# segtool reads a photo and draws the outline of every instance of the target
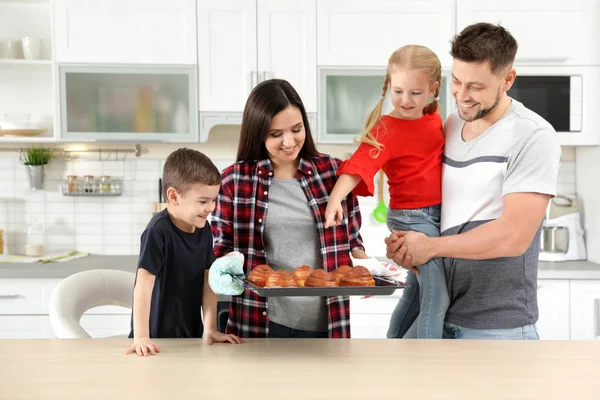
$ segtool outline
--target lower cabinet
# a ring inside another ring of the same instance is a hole
[[[51,339],[55,337],[50,320],[49,315],[12,315],[10,316],[0,316],[0,339]],[[109,315],[96,315],[85,314],[80,321],[80,324],[87,333],[93,338],[120,337],[127,337],[130,331],[130,315],[125,314]]]
[[[56,286],[60,283],[61,279],[0,279],[0,339],[48,339],[55,338],[49,315],[49,305],[52,292]],[[130,329],[131,309],[113,306],[104,306],[90,309],[81,317],[80,324],[92,338],[119,336],[128,336]]]
[[[80,324],[85,331],[93,338],[120,337],[127,337],[130,332],[130,322],[131,316],[130,314],[116,315],[94,315],[84,314],[80,320]]]
[[[541,340],[570,340],[570,280],[554,280],[546,279],[538,281],[538,287],[537,292],[539,316],[536,326]]]
[[[357,296],[350,297],[350,304],[351,338],[386,338],[386,334],[389,326],[391,315],[402,294],[402,290],[397,290],[393,295],[387,296],[377,296],[364,298]]]
[[[571,324],[570,331],[572,340],[600,340],[600,280],[580,280],[578,281],[571,281],[570,289],[571,293],[570,312],[571,310]]]
[[[552,340],[587,339],[600,336],[598,323],[600,319],[599,311],[600,301],[600,280],[594,286],[593,281],[578,281],[543,279],[538,281],[538,300],[539,318],[536,324],[541,340]],[[385,338],[392,313],[402,294],[402,290],[399,290],[391,296],[379,296],[367,298],[355,297],[350,297],[351,317],[351,332],[352,338]],[[575,334],[573,330],[573,324],[581,326]],[[579,304],[577,312],[572,309],[575,303]]]
[[[48,315],[13,315],[7,316],[0,316],[0,339],[51,339],[55,337]]]

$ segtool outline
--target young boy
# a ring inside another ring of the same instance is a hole
[[[213,238],[207,218],[214,209],[221,182],[220,173],[208,157],[196,150],[181,148],[170,154],[165,162],[162,180],[164,193],[168,203],[167,208],[153,217],[142,234],[139,260],[133,297],[132,330],[129,336],[135,342],[127,349],[126,354],[135,353],[140,356],[154,355],[161,350],[150,338],[204,338],[207,343],[218,342],[242,343],[237,336],[220,333],[216,328],[217,296],[208,285],[207,273],[215,259],[213,251]]]

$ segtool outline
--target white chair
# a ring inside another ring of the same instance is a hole
[[[71,275],[62,281],[54,290],[51,296],[49,314],[52,327],[57,338],[88,338],[92,337],[80,326],[80,319],[85,312],[95,307],[111,305],[132,308],[133,290],[135,279],[135,274],[130,272],[115,270],[98,269],[94,270],[84,271]]]

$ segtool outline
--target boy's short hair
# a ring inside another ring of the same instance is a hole
[[[450,53],[453,58],[466,62],[484,62],[489,61],[493,73],[497,73],[504,68],[513,65],[518,48],[518,42],[503,26],[482,22],[465,27],[459,34],[455,36],[451,42],[451,49]]]
[[[207,156],[196,150],[185,148],[180,148],[169,155],[166,160],[164,165],[162,179],[162,189],[165,200],[167,197],[166,192],[169,187],[173,187],[179,194],[184,194],[189,188],[189,186],[195,183],[201,183],[210,186],[220,185],[221,181],[221,176],[219,170]]]

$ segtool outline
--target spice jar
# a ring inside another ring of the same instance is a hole
[[[104,193],[111,193],[111,185],[110,176],[102,176],[101,179],[101,192]]]
[[[78,190],[77,177],[76,175],[70,175],[66,178],[68,178],[68,182],[67,191],[69,193],[77,193]]]
[[[94,192],[94,179],[93,175],[85,175],[84,178],[84,193],[90,194]]]

